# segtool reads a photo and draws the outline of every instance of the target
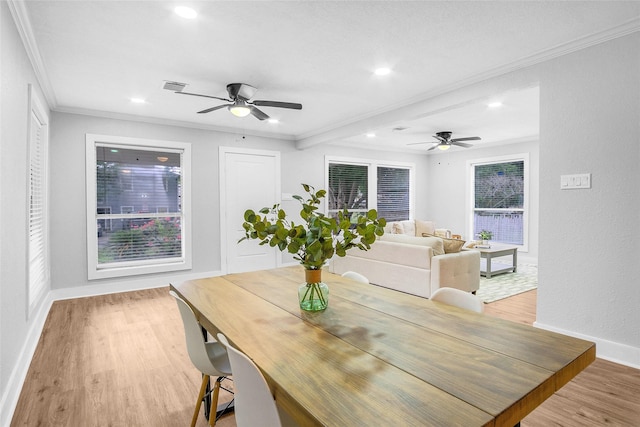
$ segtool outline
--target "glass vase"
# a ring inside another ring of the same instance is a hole
[[[298,287],[299,305],[302,310],[315,312],[325,310],[328,304],[328,300],[329,290],[327,285],[321,281],[321,274],[322,270],[319,269],[315,270],[305,270],[305,283],[303,283]]]

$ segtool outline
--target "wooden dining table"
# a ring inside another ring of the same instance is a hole
[[[595,360],[595,343],[469,311],[374,285],[359,283],[325,271],[321,278],[330,288],[329,307],[321,312],[306,312],[299,309],[297,289],[304,279],[303,267],[285,267],[278,269],[241,273],[188,281],[171,286],[194,310],[201,324],[211,333],[223,332],[232,344],[250,357],[264,374],[279,407],[301,426],[513,426]]]

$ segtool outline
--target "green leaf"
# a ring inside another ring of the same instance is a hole
[[[252,223],[256,222],[255,221],[255,212],[252,210],[246,210],[244,216],[245,221]]]

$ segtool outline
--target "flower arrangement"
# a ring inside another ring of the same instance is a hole
[[[345,256],[347,250],[356,247],[362,250],[368,250],[375,241],[377,236],[383,235],[386,219],[378,218],[376,209],[371,209],[364,215],[359,215],[352,226],[352,216],[347,209],[338,212],[337,219],[325,215],[318,211],[321,200],[326,194],[325,190],[315,191],[314,187],[306,184],[301,184],[310,197],[306,200],[297,195],[292,196],[302,204],[300,216],[306,224],[297,224],[288,220],[286,212],[277,204],[270,208],[264,206],[257,215],[253,210],[245,210],[243,227],[246,235],[238,241],[249,239],[259,239],[261,245],[268,244],[272,247],[276,247],[281,251],[287,251],[307,269],[319,269],[334,255]]]
[[[321,310],[327,307],[328,288],[320,280],[321,268],[335,255],[343,257],[349,249],[356,248],[367,251],[375,241],[377,236],[383,235],[386,222],[385,218],[378,218],[376,209],[371,209],[365,214],[354,216],[345,209],[337,213],[337,218],[329,217],[318,211],[321,200],[326,194],[326,190],[317,190],[308,184],[301,184],[308,195],[307,199],[297,195],[292,196],[303,205],[299,215],[305,223],[297,224],[287,219],[287,214],[278,204],[260,209],[259,214],[251,210],[245,210],[243,227],[246,234],[238,243],[248,239],[260,239],[260,245],[268,245],[290,253],[306,270],[306,281],[299,289],[300,306],[305,310],[314,311]]]
[[[492,237],[492,232],[487,230],[481,230],[478,234],[479,237],[483,240],[490,240]]]

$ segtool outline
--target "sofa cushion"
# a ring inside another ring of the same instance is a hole
[[[465,243],[465,240],[454,239],[436,236],[424,233],[423,232],[423,237],[427,238],[431,237],[432,238],[439,238],[443,243],[444,253],[456,253],[460,252]]]
[[[434,256],[440,255],[444,254],[444,247],[442,239],[435,237],[420,237],[398,234],[385,234],[379,238],[380,240],[393,242],[397,243],[401,243],[424,246],[428,246],[432,248]]]
[[[429,221],[415,220],[415,235],[418,236],[423,236],[425,233],[431,235],[435,234],[435,224],[433,221]]]

